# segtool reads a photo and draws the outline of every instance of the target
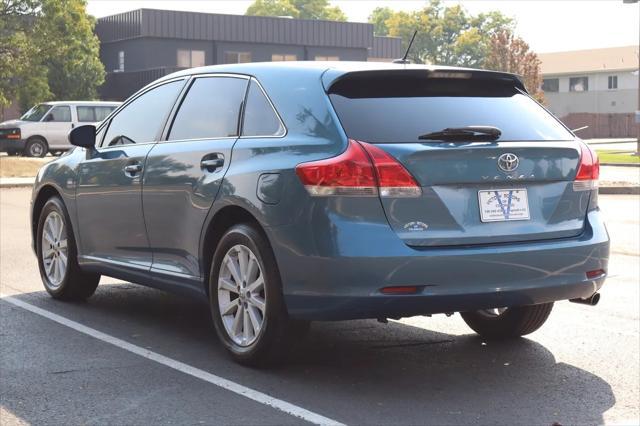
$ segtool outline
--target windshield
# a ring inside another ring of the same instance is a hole
[[[30,121],[40,121],[47,112],[51,107],[51,105],[45,104],[38,104],[25,113],[21,118],[21,120]]]
[[[573,135],[549,113],[528,96],[514,87],[505,84],[470,80],[453,82],[442,79],[418,79],[406,78],[399,82],[388,78],[382,81],[370,82],[353,81],[331,89],[330,98],[348,137],[373,143],[412,142],[423,143],[451,138],[435,137],[446,129],[489,127],[499,129],[499,135],[491,140],[508,141],[573,140]],[[432,139],[424,136],[429,134],[436,135]],[[466,138],[459,136],[456,140]]]

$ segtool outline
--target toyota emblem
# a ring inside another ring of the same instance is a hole
[[[513,172],[518,168],[519,164],[519,158],[515,154],[511,153],[506,153],[501,155],[498,159],[498,165],[499,169],[505,172]]]

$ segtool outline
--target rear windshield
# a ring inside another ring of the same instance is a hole
[[[428,78],[369,77],[340,81],[330,88],[329,97],[349,138],[375,143],[412,142],[426,143],[430,141],[418,140],[418,136],[448,128],[472,126],[494,126],[502,131],[499,141],[519,141],[570,140],[574,138],[555,118],[528,96],[516,89],[511,82],[474,79],[469,80]]]

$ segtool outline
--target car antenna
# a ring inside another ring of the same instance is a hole
[[[392,63],[403,64],[409,64],[411,61],[407,59],[409,53],[415,38],[417,34],[418,30],[415,30],[404,55],[403,58],[393,60]]]

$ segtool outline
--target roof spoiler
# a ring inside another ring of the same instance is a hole
[[[322,82],[327,93],[331,93],[331,87],[337,83],[350,79],[354,79],[371,77],[384,78],[384,76],[398,76],[431,79],[471,79],[478,80],[501,81],[511,85],[516,88],[526,93],[528,93],[522,80],[518,75],[504,72],[459,68],[433,68],[402,66],[403,67],[372,70],[357,70],[353,71],[327,70],[322,77]]]

